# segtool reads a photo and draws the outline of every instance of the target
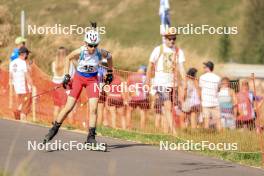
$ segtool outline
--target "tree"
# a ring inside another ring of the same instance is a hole
[[[221,61],[228,62],[229,60],[230,54],[230,50],[231,44],[230,39],[228,34],[223,34],[225,35],[222,35],[219,41],[219,47],[218,54]]]
[[[252,63],[257,64],[264,63],[264,19],[263,21],[264,13],[264,1],[262,0],[249,0],[251,1],[246,1],[245,14],[244,23],[244,27],[245,33],[243,37],[243,42],[245,44],[241,48],[239,61],[246,63]]]

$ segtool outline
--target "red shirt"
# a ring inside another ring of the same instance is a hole
[[[144,91],[143,87],[145,83],[146,77],[144,74],[138,73],[135,73],[131,74],[128,78],[127,84],[130,89],[129,91],[132,91],[129,93],[133,94],[131,96],[132,100],[142,100],[146,99],[146,93]]]
[[[122,83],[121,78],[120,76],[116,75],[114,75],[114,78],[111,84],[109,85],[109,90],[107,90],[108,88],[105,88],[106,93],[110,94],[108,96],[108,97],[113,98],[122,98],[122,92],[123,92],[121,84]]]
[[[251,103],[249,96],[249,92],[239,92],[237,95],[238,106],[238,110],[239,116],[238,114],[237,120],[249,120],[253,118],[252,114],[253,112],[252,106]]]

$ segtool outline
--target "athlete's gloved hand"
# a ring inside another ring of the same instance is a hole
[[[110,85],[113,80],[113,70],[107,70],[107,73],[104,80],[105,84],[109,85],[109,83]]]
[[[69,74],[66,74],[64,77],[62,84],[64,89],[67,89],[67,85],[69,84],[71,77]]]

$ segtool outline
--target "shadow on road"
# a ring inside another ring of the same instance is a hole
[[[119,149],[131,147],[142,146],[151,146],[147,144],[116,144],[114,145],[107,145],[107,152],[109,152],[109,150],[115,149]],[[53,152],[64,151],[63,148],[58,148],[54,150],[51,150],[45,151],[49,153]],[[95,151],[101,152],[101,150],[92,150]],[[73,150],[78,150],[77,148],[73,148]]]
[[[194,168],[179,170],[178,170],[174,172],[181,173],[190,172],[194,171],[203,170],[216,169],[229,168],[233,168],[236,166],[225,164],[213,164],[198,162],[185,162],[187,163],[182,163],[180,164],[188,167],[189,166],[194,166]]]
[[[108,149],[115,149],[126,148],[130,147],[143,146],[151,146],[147,144],[116,144],[114,145],[108,145]]]

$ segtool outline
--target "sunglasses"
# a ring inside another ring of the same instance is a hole
[[[168,37],[166,38],[170,41],[175,41],[176,39],[176,37]]]
[[[91,48],[95,48],[99,45],[98,44],[94,45],[90,44],[85,44],[89,47]]]

